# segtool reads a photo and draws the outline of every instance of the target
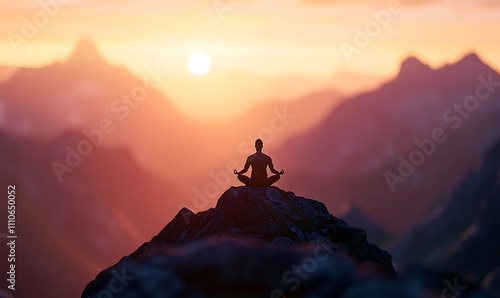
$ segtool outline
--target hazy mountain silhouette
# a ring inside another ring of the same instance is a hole
[[[317,92],[290,102],[276,100],[251,109],[236,120],[213,124],[200,123],[187,118],[177,111],[166,96],[155,90],[148,91],[148,98],[126,112],[122,101],[118,113],[111,110],[112,104],[144,83],[125,69],[107,64],[91,41],[83,40],[77,44],[73,53],[66,61],[37,69],[21,68],[0,87],[0,127],[8,133],[0,133],[0,179],[18,183],[22,218],[18,224],[27,244],[20,247],[20,266],[23,270],[18,277],[32,286],[25,295],[34,296],[51,288],[53,296],[70,297],[100,269],[116,261],[116,256],[130,251],[161,227],[164,219],[173,216],[181,203],[191,204],[193,185],[205,186],[214,179],[206,172],[224,170],[228,160],[241,160],[257,136],[263,138],[276,164],[286,165],[287,176],[278,184],[323,201],[335,213],[345,201],[358,207],[345,217],[350,226],[375,229],[369,235],[385,234],[384,227],[399,232],[426,214],[430,206],[441,205],[465,174],[478,166],[485,151],[499,136],[500,108],[498,90],[455,130],[443,120],[443,113],[475,92],[479,76],[500,81],[497,73],[472,54],[454,64],[433,70],[415,58],[406,59],[396,77],[376,90],[358,95],[336,105],[341,96],[334,91]],[[475,226],[469,221],[459,227],[469,228],[461,249],[450,247],[447,238],[415,258],[425,257],[437,246],[448,252],[441,262],[449,268],[472,272],[485,281],[491,278],[491,284],[499,283],[498,266],[487,267],[481,259],[476,268],[462,257],[488,240],[492,216],[473,202],[468,202],[464,217],[478,219]],[[396,191],[392,194],[384,177],[386,171],[397,172],[399,154],[406,158],[417,147],[413,140],[428,138],[434,128],[443,128],[449,137],[405,182],[396,185]],[[85,137],[81,129],[94,130],[104,118],[109,118],[116,127],[70,175],[60,184],[51,167],[53,161],[65,162],[68,145],[75,148]],[[237,243],[219,245],[196,241],[188,248],[193,259],[206,247],[214,247],[215,263],[223,260],[225,250],[235,248],[237,258],[256,254],[261,262],[261,246],[246,250]],[[303,252],[269,249],[270,256],[285,255],[283,263],[285,267],[305,256]],[[153,256],[142,263],[136,274],[143,275],[159,257],[160,263],[166,260],[161,256]],[[219,229],[196,226],[190,232],[201,237],[206,232],[218,233]],[[217,207],[193,217],[202,217],[218,228],[219,221],[205,215],[214,213]],[[374,283],[374,287],[392,286],[409,295],[409,289],[399,285]],[[362,232],[357,231],[348,242],[366,242]],[[401,260],[413,260],[413,251],[402,249]],[[449,230],[445,219],[442,230],[455,236],[464,230]],[[246,238],[250,234],[231,228],[231,235]],[[349,284],[356,295],[356,288],[374,290],[368,285]],[[295,242],[293,232],[277,229]],[[326,267],[344,264],[335,257]],[[181,260],[178,264],[189,272],[192,268]],[[255,238],[263,238],[263,230],[256,229]],[[296,115],[293,119],[283,119],[285,113]],[[255,268],[260,271],[266,263],[257,263]],[[438,292],[443,288],[441,283],[432,289]],[[295,226],[301,229],[312,227],[307,224]],[[345,273],[357,281],[357,274]],[[494,250],[486,250],[494,258]],[[166,179],[157,179],[158,172]]]
[[[499,83],[500,77],[496,72],[481,61],[474,53],[453,64],[434,70],[414,58],[409,58],[402,65],[400,72],[395,78],[378,89],[343,101],[319,125],[303,134],[292,138],[271,154],[281,157],[280,163],[287,165],[289,175],[283,185],[311,196],[323,198],[328,206],[334,210],[344,202],[355,202],[371,217],[393,230],[401,232],[423,214],[437,199],[453,189],[466,172],[479,164],[481,156],[496,138],[500,137],[500,103],[498,90],[486,100],[480,102],[479,108],[461,122],[456,130],[450,126],[458,124],[445,121],[442,115],[455,104],[462,103],[467,96],[474,95],[481,76]],[[443,129],[448,138],[444,144],[439,144],[434,153],[426,159],[404,183],[398,183],[393,194],[384,176],[386,170],[398,174],[399,156],[408,159],[410,152],[420,149],[414,141],[431,137],[432,131],[437,128]],[[335,200],[330,197],[332,193],[336,194]]]
[[[94,44],[87,40],[81,40],[76,46],[70,57],[63,63],[57,63],[41,68],[22,68],[6,83],[0,86],[0,98],[3,108],[6,112],[2,121],[2,128],[14,135],[47,139],[54,138],[68,130],[96,129],[104,118],[111,120],[116,129],[105,136],[104,143],[113,145],[117,144],[127,146],[141,163],[161,171],[165,167],[159,168],[158,164],[169,164],[179,172],[189,172],[183,166],[183,161],[176,157],[182,154],[191,154],[190,150],[200,144],[204,147],[211,149],[208,133],[200,132],[198,124],[178,113],[166,97],[154,89],[148,90],[143,81],[135,77],[126,69],[108,64],[99,54]],[[167,83],[168,77],[167,70],[156,65],[144,66],[148,77],[144,80],[153,85]],[[205,151],[197,151],[203,156]]]
[[[176,186],[168,181],[157,179],[137,165],[129,150],[120,147],[110,148],[103,146],[94,148],[93,152],[59,182],[51,166],[54,160],[64,160],[66,145],[75,148],[80,139],[80,132],[69,132],[50,142],[42,140],[28,140],[10,136],[2,132],[0,138],[0,180],[5,190],[8,183],[16,184],[17,194],[17,232],[20,238],[18,247],[17,278],[30,286],[21,286],[16,291],[16,297],[34,297],[44,292],[44,296],[59,297],[75,297],[79,288],[99,269],[116,261],[116,253],[120,251],[125,252],[135,247],[162,225],[161,218],[172,210],[176,210],[179,202],[165,200],[165,196],[177,193]],[[1,245],[2,253],[4,251],[7,246]]]
[[[57,63],[41,68],[22,68],[7,82],[0,85],[0,112],[0,127],[12,134],[27,137],[52,139],[68,130],[95,129],[103,119],[109,118],[117,128],[113,132],[105,136],[104,144],[123,145],[128,147],[141,164],[167,178],[178,179],[177,183],[184,183],[193,176],[190,156],[197,156],[196,166],[201,174],[230,159],[241,157],[237,147],[248,139],[270,129],[271,123],[280,130],[273,133],[273,139],[285,139],[295,133],[309,128],[317,123],[322,115],[339,100],[340,95],[333,91],[316,92],[293,101],[273,101],[243,114],[237,119],[212,124],[202,123],[185,117],[173,106],[168,98],[155,89],[148,91],[146,100],[135,102],[132,97],[132,91],[143,85],[143,78],[136,78],[127,69],[108,64],[91,41],[84,39],[77,43],[71,55],[62,63]],[[169,78],[168,69],[155,65],[145,65],[146,81],[156,84],[168,84],[176,80]],[[284,109],[300,116],[283,126],[281,122],[272,122],[276,115],[285,113]],[[219,135],[222,130],[225,137],[214,142],[213,135]],[[228,130],[227,127],[241,127],[237,130]],[[157,83],[154,79],[162,80]]]
[[[0,66],[0,84],[7,82],[18,70],[18,67],[8,66]]]
[[[345,221],[351,226],[362,229],[366,231],[368,236],[368,240],[373,243],[380,246],[387,244],[392,239],[392,235],[387,230],[364,213],[356,204],[352,203],[345,203],[341,208],[338,217]]]
[[[103,65],[107,64],[98,51],[96,46],[90,39],[84,38],[78,41],[71,56],[67,59],[66,64],[71,67],[74,67],[78,69],[82,69],[86,68],[90,69],[95,67],[97,65]]]
[[[265,129],[270,129],[277,127],[273,132],[274,136],[271,141],[271,148],[275,147],[290,137],[300,133],[304,133],[321,122],[331,109],[343,99],[342,95],[334,90],[325,90],[312,93],[296,99],[292,101],[276,100],[269,100],[269,101],[251,108],[242,115],[238,117],[238,127],[242,133],[243,137],[249,134],[257,137]],[[276,117],[277,112],[293,115],[293,118],[287,119],[287,124],[280,121],[276,123],[270,123],[272,119]]]
[[[500,284],[498,284],[500,269],[500,242],[496,236],[500,227],[500,220],[498,214],[500,207],[500,142],[498,142],[488,152],[479,170],[469,174],[456,189],[450,198],[434,207],[422,222],[410,230],[393,250],[395,259],[402,266],[416,262],[421,262],[438,267],[456,271],[468,276],[472,276],[500,294]]]
[[[434,71],[430,67],[419,60],[415,57],[411,56],[402,62],[399,73],[398,74],[396,80],[402,81],[403,80],[413,80],[417,78],[426,76],[430,75]]]

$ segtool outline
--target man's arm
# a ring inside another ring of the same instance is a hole
[[[273,174],[280,175],[281,173],[276,170],[275,169],[271,158],[269,158],[269,166],[270,170]]]
[[[247,172],[250,166],[249,158],[247,158],[244,168],[241,171],[237,172],[238,175],[243,174]]]

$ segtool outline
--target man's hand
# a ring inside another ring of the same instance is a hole
[[[281,175],[285,174],[284,173],[284,169],[283,169],[278,173]]]
[[[235,175],[239,175],[239,172],[235,169],[233,172]]]

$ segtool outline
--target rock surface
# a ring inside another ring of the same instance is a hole
[[[195,214],[185,208],[155,237],[149,242],[143,245],[130,256],[135,260],[143,258],[154,253],[166,245],[175,246],[186,244],[212,236],[226,235],[235,238],[253,239],[288,245],[319,242],[326,243],[362,262],[371,262],[382,272],[392,275],[396,275],[391,260],[391,256],[386,252],[367,242],[367,235],[363,230],[350,227],[343,221],[331,215],[322,203],[296,196],[290,192],[286,192],[274,187],[266,188],[232,187],[221,196],[215,208]]]
[[[292,295],[297,297],[306,295],[325,296],[339,295],[350,282],[365,276],[377,276],[393,280],[398,277],[393,267],[390,254],[367,242],[367,235],[363,230],[350,227],[343,221],[331,215],[322,203],[297,196],[274,187],[263,188],[232,187],[221,196],[215,208],[195,214],[185,208],[155,237],[115,265],[103,271],[84,290],[83,297],[97,297],[110,289],[113,279],[123,281],[119,297],[145,296],[150,297],[193,297],[214,296],[227,297],[238,295],[248,297]]]
[[[339,297],[343,298],[366,297],[399,297],[403,298],[432,297],[450,297],[458,293],[461,298],[497,297],[490,291],[484,290],[481,285],[454,272],[442,272],[422,266],[415,266],[406,271],[405,275],[398,279],[388,253],[367,242],[366,233],[362,230],[350,227],[343,221],[331,215],[322,203],[297,196],[274,187],[264,188],[232,187],[223,194],[214,208],[196,214],[183,208],[161,232],[128,256],[124,257],[115,265],[103,271],[84,289],[82,297],[290,297]]]

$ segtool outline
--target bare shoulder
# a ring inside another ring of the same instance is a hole
[[[269,156],[265,154],[264,155],[265,159],[269,162],[273,161],[271,160],[273,159]]]

